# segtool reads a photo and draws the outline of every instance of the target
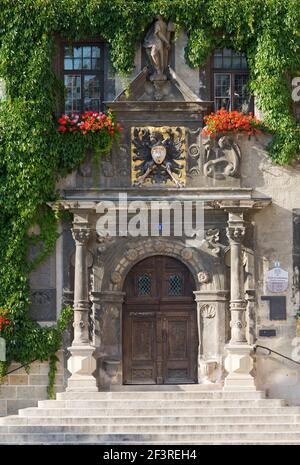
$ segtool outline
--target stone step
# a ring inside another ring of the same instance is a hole
[[[232,399],[180,399],[157,399],[159,400],[152,399],[142,400],[138,399],[122,400],[110,399],[112,400],[68,400],[64,401],[54,400],[43,400],[38,402],[38,407],[41,408],[94,408],[136,408],[169,408],[171,405],[173,408],[180,407],[213,407],[247,407],[251,404],[251,407],[279,407],[287,405],[285,401],[277,399],[240,399],[236,400]]]
[[[37,416],[21,416],[15,415],[4,418],[0,418],[0,425],[4,425],[8,426],[13,425],[29,425],[33,426],[40,425],[42,426],[47,425],[88,425],[132,425],[170,425],[174,424],[183,425],[188,424],[192,425],[205,424],[221,424],[225,425],[254,424],[267,424],[272,426],[273,423],[277,425],[292,423],[295,427],[300,421],[300,415],[290,415],[282,414],[280,415],[232,415],[220,416],[216,415],[200,416],[188,416],[184,415],[180,416],[119,416],[79,417],[68,417],[60,416],[54,417],[47,416],[43,417]]]
[[[69,417],[86,416],[90,417],[105,416],[117,416],[121,414],[123,416],[151,416],[155,415],[164,416],[209,415],[245,415],[254,414],[258,415],[281,414],[300,414],[300,407],[227,407],[195,407],[191,408],[185,407],[175,407],[171,405],[169,408],[159,407],[137,408],[133,406],[130,408],[123,407],[113,408],[109,406],[106,408],[95,408],[91,409],[83,408],[27,408],[19,411],[19,416],[62,416]]]
[[[126,400],[133,399],[177,399],[235,399],[264,399],[266,394],[262,391],[234,391],[236,392],[228,391],[199,391],[196,390],[192,391],[157,391],[153,391],[113,392],[61,392],[56,395],[57,400],[100,400],[105,399],[109,400],[114,399]]]
[[[143,435],[158,434],[201,433],[213,433],[217,435],[221,434],[230,433],[238,434],[242,433],[246,433],[250,434],[255,433],[288,433],[297,434],[300,441],[300,424],[253,424],[205,424],[187,424],[183,425],[175,424],[169,425],[165,424],[147,425],[132,424],[132,425],[76,425],[22,425],[0,426],[0,435],[5,433],[18,434],[86,434],[138,434]]]
[[[229,444],[237,442],[242,443],[259,443],[264,442],[268,444],[276,440],[280,445],[285,441],[288,443],[300,444],[299,432],[285,432],[249,432],[231,433],[233,432],[213,433],[209,432],[195,433],[189,432],[188,434],[184,433],[130,434],[113,433],[107,434],[94,434],[52,433],[46,434],[42,433],[36,434],[16,434],[12,433],[4,434],[0,434],[0,444],[20,444],[24,443],[31,444],[53,444],[57,443],[72,444],[140,444],[147,445],[156,442],[160,444],[201,444],[205,443],[210,444],[220,444],[225,441]]]

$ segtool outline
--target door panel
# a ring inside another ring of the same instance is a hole
[[[125,284],[126,297],[123,312],[123,379],[125,384],[135,384],[192,383],[196,382],[197,341],[196,322],[196,309],[192,294],[193,280],[188,269],[180,262],[172,258],[156,256],[142,261],[133,268],[128,275]]]

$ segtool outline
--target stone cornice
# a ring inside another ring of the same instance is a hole
[[[48,204],[54,209],[61,209],[73,211],[83,210],[90,211],[95,211],[101,202],[111,201],[115,203],[118,208],[119,194],[127,194],[127,201],[139,200],[148,201],[203,201],[206,209],[217,209],[229,212],[233,211],[240,212],[253,209],[260,209],[264,208],[270,204],[272,199],[266,196],[261,196],[250,188],[236,188],[221,187],[217,188],[186,188],[182,191],[177,188],[149,188],[145,189],[129,188],[93,189],[69,189],[61,192],[62,200]]]

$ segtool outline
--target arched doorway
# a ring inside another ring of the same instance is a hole
[[[176,259],[166,256],[155,256],[145,259],[134,266],[127,275],[124,286],[124,290],[126,294],[123,309],[123,384],[168,384],[195,383],[197,379],[197,356],[198,344],[196,314],[196,305],[193,298],[194,282],[192,275],[185,265]]]

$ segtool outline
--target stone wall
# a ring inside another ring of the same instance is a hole
[[[264,149],[269,139],[261,136],[248,141],[246,137],[239,137],[239,143],[242,153],[241,177],[242,176],[242,187],[253,187],[256,192],[272,197],[271,205],[255,214],[251,218],[254,223],[254,242],[256,297],[256,328],[257,344],[269,347],[289,357],[296,358],[300,361],[298,346],[300,346],[300,340],[296,341],[296,323],[294,315],[299,307],[299,284],[293,257],[294,209],[299,208],[300,185],[300,166],[288,167],[276,166],[270,159]],[[257,384],[260,389],[266,389],[271,397],[282,397],[294,403],[300,404],[300,367],[275,355],[271,356],[257,355]],[[287,291],[277,294],[267,291],[265,276],[268,269],[273,268],[275,261],[279,261],[281,267],[289,272],[289,285]],[[287,316],[286,320],[270,320],[269,302],[261,300],[261,296],[272,296],[281,295],[286,297],[286,304]],[[259,337],[259,329],[276,329],[276,337]],[[258,354],[266,354],[266,351],[259,350]]]
[[[17,414],[18,409],[37,406],[39,400],[43,400],[48,398],[47,390],[48,382],[48,376],[49,366],[48,362],[34,362],[27,373],[24,367],[5,377],[0,385],[0,416],[3,416]],[[65,390],[65,377],[63,353],[61,351],[58,355],[59,361],[57,364],[57,370],[55,386],[55,392],[61,392]],[[7,371],[11,371],[20,366],[20,364],[12,363]]]

